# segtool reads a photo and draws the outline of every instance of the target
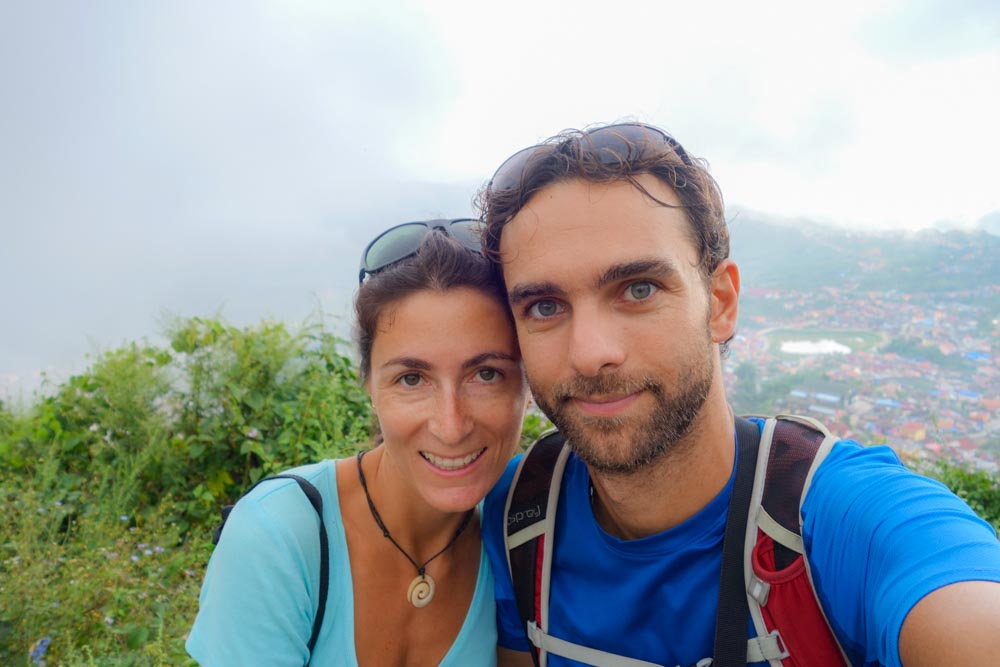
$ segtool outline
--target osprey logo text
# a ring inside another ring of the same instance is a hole
[[[525,520],[537,519],[542,516],[541,506],[536,504],[535,506],[509,514],[507,518],[507,524],[509,528]]]

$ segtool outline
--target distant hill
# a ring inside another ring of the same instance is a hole
[[[996,236],[1000,236],[1000,211],[995,211],[984,216],[977,221],[976,226],[980,229]]]
[[[777,219],[751,212],[744,212],[730,222],[731,254],[740,265],[744,288],[812,289],[831,286],[863,292],[895,289],[907,292],[925,293],[967,290],[1000,283],[1000,237],[984,230],[995,221],[984,219],[979,230],[925,230],[915,233],[893,232],[859,232],[823,226],[806,220]]]

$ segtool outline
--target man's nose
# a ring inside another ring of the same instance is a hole
[[[621,327],[615,323],[607,313],[602,313],[597,307],[582,307],[574,311],[569,342],[568,359],[571,366],[576,372],[585,377],[594,377],[603,371],[615,369],[625,361],[626,353]]]

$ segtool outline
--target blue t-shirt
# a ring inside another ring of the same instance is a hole
[[[863,448],[850,441],[838,442],[815,474],[803,506],[803,538],[823,608],[853,664],[899,666],[898,637],[905,615],[923,596],[942,586],[964,580],[1000,581],[1000,545],[993,530],[942,484],[908,471],[888,447]],[[723,536],[733,479],[706,507],[685,522],[662,533],[635,540],[621,540],[604,532],[595,520],[589,498],[589,474],[583,462],[570,455],[558,504],[551,577],[549,635],[572,643],[665,666],[691,665],[712,655]],[[485,501],[483,538],[496,573],[499,645],[526,652],[529,648],[516,607],[503,542],[505,498],[519,458],[514,460]],[[549,667],[580,664],[549,654]],[[748,638],[755,635],[748,621]]]
[[[203,666],[303,667],[309,657],[307,647],[319,594],[319,534],[315,511],[294,480],[273,480],[260,485],[238,502],[227,520],[220,541],[210,558],[199,600],[199,610],[185,648]],[[337,491],[335,461],[326,461],[289,471],[308,480],[321,492],[330,548],[330,579],[324,621],[311,659],[311,665],[357,667],[354,639],[354,604],[351,569]],[[440,665],[444,667],[492,667],[496,661],[496,629],[492,571],[483,549],[473,599],[460,632]]]

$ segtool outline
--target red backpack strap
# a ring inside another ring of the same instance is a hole
[[[776,636],[788,655],[770,661],[772,667],[800,667],[816,665],[849,665],[817,598],[805,554],[802,536],[801,506],[815,472],[837,440],[821,423],[806,417],[783,416],[766,420],[763,427],[756,480],[751,502],[744,567],[747,578],[747,596],[755,628],[760,636]]]

